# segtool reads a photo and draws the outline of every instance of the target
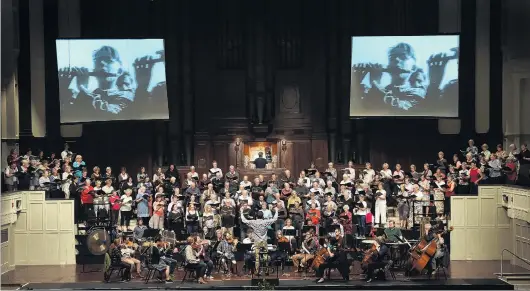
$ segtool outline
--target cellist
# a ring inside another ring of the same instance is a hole
[[[346,256],[345,252],[341,250],[342,246],[342,237],[339,229],[335,229],[335,236],[327,239],[327,243],[323,247],[328,251],[324,255],[324,262],[319,265],[316,269],[316,277],[319,278],[316,283],[322,283],[325,281],[324,276],[325,270],[328,268],[335,268],[339,271],[344,281],[349,281],[349,267]],[[317,261],[316,257],[313,261]]]
[[[423,237],[424,241],[430,242],[434,240],[436,240],[437,248],[435,255],[432,257],[430,262],[427,266],[428,274],[434,274],[436,269],[436,260],[444,256],[443,246],[444,244],[444,239],[442,235],[442,232],[437,229],[433,228],[431,224],[427,222],[424,226],[425,233]]]
[[[385,271],[392,263],[392,261],[385,261],[385,257],[389,254],[389,249],[386,245],[382,244],[382,240],[379,238],[375,240],[373,251],[371,250],[367,251],[370,253],[365,254],[370,256],[370,260],[366,268],[366,282],[368,283],[372,281],[374,275],[374,271],[378,269],[385,268]]]

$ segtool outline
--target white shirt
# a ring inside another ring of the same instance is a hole
[[[376,193],[379,192],[383,194],[378,197],[377,196],[376,203],[377,204],[386,204],[386,190],[377,190]]]
[[[113,186],[108,186],[106,185],[102,187],[101,190],[107,194],[111,194],[114,190]]]
[[[39,179],[39,183],[40,187],[44,187],[44,183],[50,183],[50,178],[48,177],[40,177]]]
[[[68,179],[68,176],[72,176],[74,174],[70,173],[64,172],[62,174],[62,180],[64,180]]]
[[[67,154],[72,154],[70,153],[72,152],[65,150],[61,152],[61,157],[63,160],[69,155]]]
[[[309,199],[306,203],[306,210],[309,210],[310,209],[312,204],[315,203],[316,207],[315,208],[320,210],[321,206],[320,208],[320,203],[315,196],[315,200],[313,200]]]
[[[381,178],[391,179],[392,177],[392,171],[389,169],[385,169],[387,170],[381,170],[380,172],[382,177]]]
[[[364,173],[363,177],[363,181],[365,184],[369,184],[373,182],[375,175],[375,171],[372,169],[366,169],[362,172]]]
[[[209,177],[214,177],[214,175],[212,175],[212,172],[219,172],[222,177],[223,173],[221,169],[219,168],[211,168],[209,173],[208,174]],[[219,175],[218,173],[217,175]]]
[[[362,201],[361,203],[362,203],[364,210],[359,209],[358,211],[357,209],[356,215],[366,215],[367,213],[367,205],[366,201]]]
[[[349,171],[349,175],[348,173],[350,179],[353,180],[355,180],[355,169],[353,168],[346,168],[344,169]]]
[[[120,208],[120,211],[131,211],[132,209],[132,203],[133,199],[132,196],[123,195],[121,196],[122,204]]]

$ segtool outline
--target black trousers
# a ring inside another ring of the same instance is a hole
[[[374,263],[370,263],[367,267],[366,273],[367,277],[365,278],[369,279],[373,279],[374,271],[385,267],[387,263],[385,262],[372,262]]]
[[[132,215],[132,211],[121,211],[121,221],[120,225],[123,226],[127,226],[127,228],[130,224],[131,217]]]
[[[324,276],[325,270],[329,268],[336,268],[339,272],[344,280],[349,280],[349,265],[348,265],[346,257],[344,253],[339,253],[333,258],[328,259],[328,261],[320,265],[316,270],[316,277],[319,278],[323,278]]]

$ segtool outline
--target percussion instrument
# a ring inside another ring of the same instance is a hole
[[[360,242],[363,244],[373,244],[377,241],[373,240],[364,240]]]

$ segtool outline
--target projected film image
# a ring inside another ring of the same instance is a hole
[[[458,71],[459,49],[459,35],[433,35],[431,36],[388,36],[366,37],[352,37],[351,83],[350,98],[350,117],[399,116],[440,117],[458,117]]]
[[[61,39],[56,41],[61,119],[61,123],[69,123],[99,121],[125,120],[169,119],[166,84],[164,40],[160,39]]]

